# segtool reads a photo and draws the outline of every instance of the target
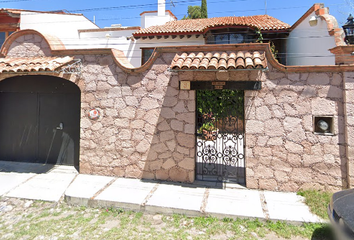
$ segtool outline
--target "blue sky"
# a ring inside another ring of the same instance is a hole
[[[1,8],[18,8],[22,9],[46,11],[51,10],[66,10],[73,13],[81,13],[91,20],[96,19],[96,24],[101,27],[109,26],[112,24],[121,24],[124,26],[140,26],[140,12],[147,11],[157,10],[157,0],[133,0],[127,1],[115,0],[103,0],[99,1],[83,0],[0,0]],[[252,15],[265,14],[265,0],[207,0],[208,10],[209,17],[232,16],[247,16]],[[267,0],[267,14],[279,19],[291,25],[299,19],[315,2],[304,0],[289,1],[279,0]],[[354,13],[354,9],[349,6],[348,2],[354,2],[354,0],[324,0],[316,2],[324,3],[326,7],[330,7],[330,13],[336,17],[340,25],[344,24],[350,12]],[[170,4],[170,0],[166,0],[167,5],[166,9],[171,10],[180,20],[187,12],[188,5],[200,5],[201,0],[173,0],[174,6]]]

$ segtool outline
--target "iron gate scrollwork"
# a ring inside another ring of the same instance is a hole
[[[236,182],[241,184],[245,184],[245,163],[244,130],[244,91],[238,90],[197,90],[197,119],[196,130],[197,138],[196,157],[196,177],[198,180],[221,181],[225,181]]]

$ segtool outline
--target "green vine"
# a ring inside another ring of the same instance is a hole
[[[231,116],[236,116],[240,119],[244,119],[243,107],[244,109],[244,92],[240,90],[212,90],[214,91],[206,90],[198,90],[197,93],[198,111],[199,117],[208,118],[210,123],[211,120],[216,121],[223,118]]]

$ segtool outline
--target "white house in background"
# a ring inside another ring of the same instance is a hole
[[[114,48],[122,51],[134,67],[138,67],[145,63],[152,53],[154,48],[160,46],[174,46],[216,44],[232,44],[256,42],[260,38],[256,33],[257,29],[261,31],[263,36],[263,42],[271,41],[275,44],[279,62],[285,65],[335,65],[334,55],[328,50],[334,47],[345,45],[343,30],[339,28],[336,20],[322,4],[315,4],[292,26],[270,16],[264,15],[241,17],[224,17],[204,19],[178,20],[170,11],[165,8],[165,0],[158,0],[158,11],[146,11],[141,14],[141,27],[122,27],[119,23],[105,28],[100,28],[81,14],[71,14],[63,12],[45,12],[18,10],[0,9],[0,18],[7,22],[16,16],[14,23],[8,28],[4,29],[6,38],[12,31],[28,29],[33,29],[45,34],[54,35],[60,39],[67,49]]]
[[[287,41],[286,60],[287,65],[335,65],[335,55],[330,52],[329,49],[339,46],[345,45],[344,40],[344,33],[342,29],[338,27],[337,19],[329,14],[329,9],[325,8],[323,4],[314,4],[291,28]]]

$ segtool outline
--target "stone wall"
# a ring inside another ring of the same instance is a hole
[[[246,186],[250,188],[285,191],[293,191],[310,188],[334,190],[350,186],[350,180],[354,182],[353,164],[351,160],[354,147],[353,98],[353,72],[337,73],[318,68],[316,72],[300,69],[302,73],[291,73],[287,70],[282,71],[280,66],[273,68],[277,63],[271,62],[268,54],[269,71],[192,72],[171,73],[168,69],[175,54],[171,49],[166,52],[161,51],[151,64],[138,70],[128,70],[118,64],[113,54],[98,54],[96,49],[91,51],[75,50],[64,52],[55,51],[59,55],[73,55],[82,60],[83,67],[81,78],[66,76],[68,80],[75,82],[81,90],[80,173],[187,182],[193,182],[195,175],[195,91],[179,90],[179,81],[262,81],[262,89],[258,91],[245,91],[246,167]],[[50,56],[52,47],[35,34],[12,37],[13,42],[8,44],[8,57]],[[320,135],[313,132],[313,116],[333,116],[334,131],[332,135]],[[98,109],[102,115],[96,120],[92,120],[87,116],[91,109]],[[2,73],[0,79],[6,78],[6,74]],[[34,73],[17,73],[19,74],[38,74]]]
[[[271,68],[264,83],[261,91],[249,91],[245,92],[246,130],[246,176],[247,187],[271,190],[292,191],[311,188],[333,190],[346,186],[346,169],[344,128],[343,95],[342,75],[337,73],[284,73]],[[333,135],[319,135],[314,133],[313,124],[313,116],[333,116],[335,129]]]
[[[128,74],[122,71],[113,60],[111,56],[97,55],[76,56],[83,60],[84,67],[81,83],[82,92],[80,172],[83,173],[151,179],[156,179],[187,182],[193,182],[195,162],[194,158],[195,132],[195,92],[179,91],[178,77],[170,73],[167,69],[172,59],[175,54],[165,54],[148,70],[138,74]],[[89,109],[97,108],[101,113],[101,117],[97,120],[91,120],[87,117]]]

